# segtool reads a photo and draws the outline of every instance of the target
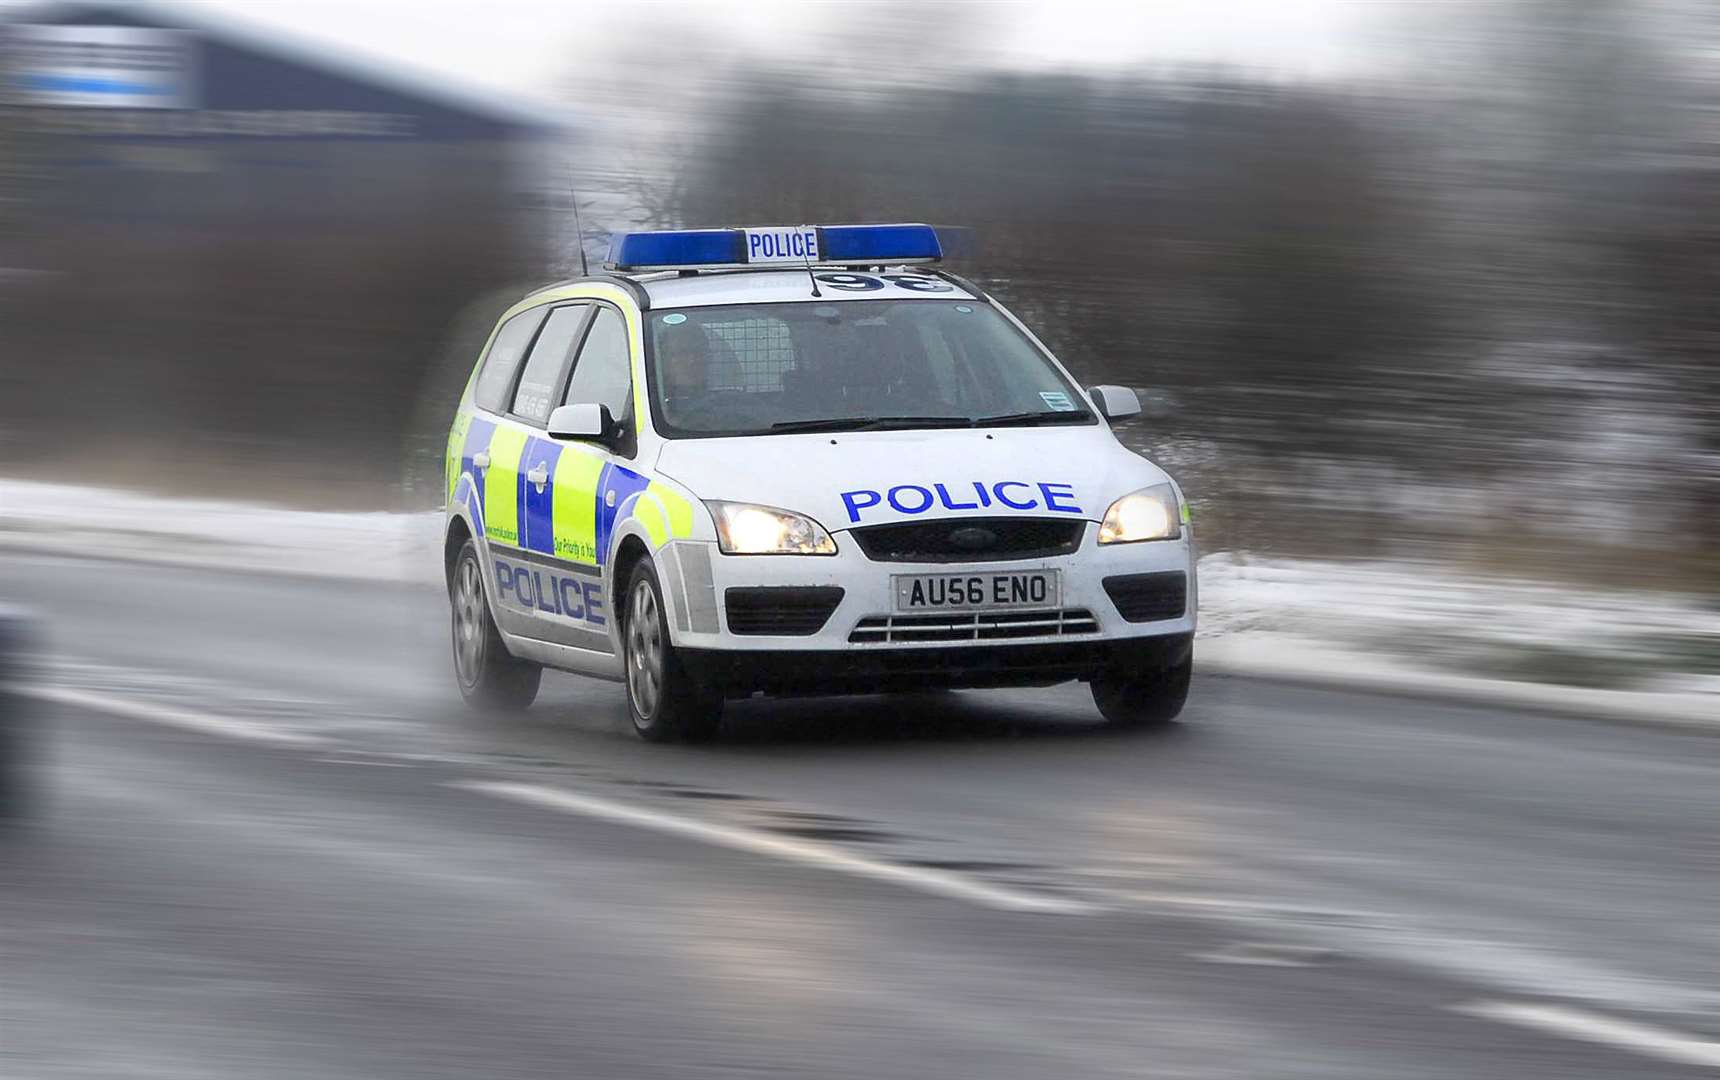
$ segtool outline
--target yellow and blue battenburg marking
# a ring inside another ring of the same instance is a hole
[[[606,465],[598,483],[596,546],[601,566],[621,510],[628,509],[628,501],[647,488],[650,482],[646,476],[612,463]]]
[[[485,482],[483,495],[485,528],[489,540],[522,547],[520,512],[524,485],[517,480],[513,483]],[[489,475],[502,477],[515,476],[521,472],[520,464],[529,436],[522,430],[509,426],[498,426],[491,437],[488,450],[489,464],[486,471]]]
[[[548,440],[533,438],[528,443],[519,461],[519,476],[516,484],[520,507],[520,537],[517,545],[523,549],[553,555],[555,551],[555,538],[553,528],[553,504],[556,493],[554,478],[563,447]],[[545,481],[540,485],[531,478],[540,469]]]
[[[663,484],[653,480],[636,502],[633,515],[645,530],[654,548],[661,547],[668,539],[691,536],[693,523],[693,508],[690,502]]]
[[[455,500],[466,507],[476,530],[480,536],[487,534],[484,507],[485,471],[477,468],[474,461],[476,455],[487,451],[497,425],[478,416],[471,416],[459,462],[459,478],[456,485]]]
[[[445,456],[445,497],[451,503],[455,501],[457,485],[463,469],[462,456],[466,444],[467,434],[472,418],[472,413],[462,410],[457,413],[449,434]]]
[[[491,542],[593,567],[603,566],[618,522],[628,513],[639,517],[655,549],[670,539],[693,535],[693,509],[690,502],[664,485],[622,465],[605,461],[599,450],[577,443],[565,444],[475,416],[464,417],[464,440],[455,466],[451,438],[450,471],[455,476],[449,498],[467,509],[477,531]],[[476,468],[475,457],[488,454],[488,470]],[[492,482],[491,478],[508,477],[511,482]]]
[[[599,557],[596,543],[600,478],[607,464],[599,450],[574,444],[564,446],[552,469],[554,489],[550,509],[553,554],[557,559],[597,566]]]

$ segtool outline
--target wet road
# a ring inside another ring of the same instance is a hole
[[[1198,679],[1184,728],[1160,737],[1100,732],[1082,688],[731,705],[726,738],[708,747],[645,747],[626,731],[618,688],[559,676],[525,717],[477,718],[460,708],[447,674],[443,601],[435,592],[19,556],[0,562],[0,600],[28,603],[48,617],[43,798],[36,821],[0,844],[0,1076],[719,1076],[1588,1077],[1713,1075],[1720,1066],[1720,739],[1215,678]]]

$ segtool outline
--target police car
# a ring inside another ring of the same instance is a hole
[[[749,696],[1089,683],[1100,714],[1114,726],[1145,726],[1175,719],[1189,690],[1196,605],[1194,550],[1186,501],[1166,472],[1120,445],[1109,425],[1141,410],[1134,392],[1110,385],[1082,389],[1037,337],[981,289],[942,269],[939,232],[923,224],[633,232],[613,237],[606,271],[532,292],[501,316],[472,374],[447,441],[446,565],[458,686],[470,702],[508,709],[531,704],[545,666],[625,682],[633,725],[648,740],[710,734],[727,699]]]

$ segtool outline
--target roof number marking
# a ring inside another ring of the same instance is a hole
[[[887,274],[878,276],[852,273],[823,273],[815,275],[817,281],[841,290],[861,292],[877,291],[891,285],[910,291],[930,293],[954,291],[954,287],[938,279],[914,274]]]

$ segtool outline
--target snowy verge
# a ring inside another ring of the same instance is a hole
[[[1201,671],[1533,709],[1608,719],[1652,721],[1720,730],[1720,673],[1713,670],[1713,645],[1720,640],[1720,611],[1680,595],[1576,589],[1560,585],[1461,575],[1435,563],[1266,559],[1219,553],[1200,560]],[[0,479],[0,551],[31,551],[201,568],[435,586],[441,583],[440,513],[320,512],[163,497],[116,490]]]
[[[436,511],[415,513],[305,511],[226,502],[169,498],[118,490],[0,479],[0,549],[54,553],[190,567],[354,580],[439,584],[442,515]]]
[[[1720,735],[1720,698],[1714,692],[1594,688],[1483,677],[1459,672],[1412,667],[1391,657],[1366,654],[1329,643],[1280,633],[1249,631],[1199,638],[1197,669],[1201,674],[1258,678],[1320,688],[1336,688],[1489,707],[1503,707],[1623,723],[1653,724]]]

